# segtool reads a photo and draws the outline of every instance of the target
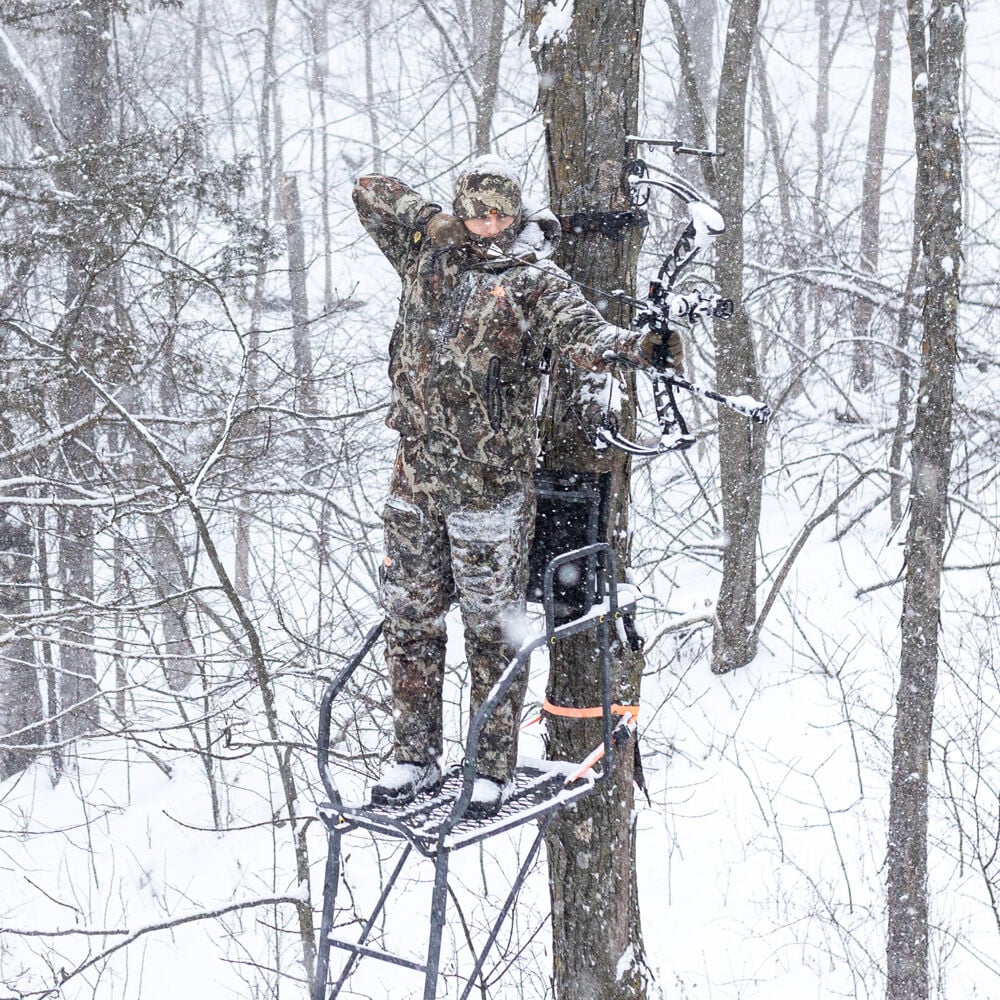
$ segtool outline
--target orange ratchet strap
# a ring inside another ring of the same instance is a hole
[[[583,708],[577,708],[555,705],[546,698],[543,703],[543,712],[556,716],[579,719],[600,718],[604,715],[602,706]],[[586,774],[604,757],[605,749],[603,744],[598,747],[582,762],[578,770],[565,779],[565,784],[569,785]],[[638,720],[639,710],[639,705],[627,706],[616,704],[611,704],[610,709],[612,715],[630,718],[630,728],[634,728]]]
[[[601,718],[603,714],[603,708],[600,706],[584,708],[577,708],[555,705],[546,698],[543,702],[543,713],[527,721],[521,728],[525,730],[529,727],[542,721],[545,713],[555,716],[580,719]],[[612,716],[630,716],[633,722],[637,722],[639,711],[639,706],[626,706],[613,703],[610,707]]]
[[[543,703],[543,711],[554,716],[583,719],[592,718],[600,718],[603,714],[603,708],[600,706],[584,708],[575,708],[555,705],[546,698]],[[637,721],[639,713],[639,705],[627,706],[616,704],[610,706],[612,715],[622,716],[629,715]]]

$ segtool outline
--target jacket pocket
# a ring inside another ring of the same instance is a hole
[[[501,359],[497,356],[493,356],[489,361],[486,384],[486,404],[488,421],[492,430],[499,431],[503,421],[503,409],[502,388],[500,376],[501,366]]]

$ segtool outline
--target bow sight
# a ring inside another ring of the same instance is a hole
[[[676,373],[667,343],[670,333],[679,329],[688,329],[704,318],[730,319],[736,310],[733,300],[696,287],[676,291],[675,285],[684,270],[707,251],[718,237],[725,232],[725,219],[698,190],[678,175],[649,165],[642,159],[633,159],[625,164],[622,175],[623,190],[628,194],[633,211],[641,209],[648,203],[652,188],[664,189],[680,199],[687,207],[689,220],[672,250],[664,259],[655,278],[649,282],[647,299],[637,302],[633,325],[660,335],[662,341],[654,349],[650,375],[660,433],[658,441],[646,446],[622,437],[612,412],[607,415],[606,423],[598,432],[599,439],[630,454],[651,456],[689,448],[696,440],[689,430],[674,396],[674,386],[714,401],[759,423],[766,422],[770,415],[769,406],[747,396],[728,396],[696,386]],[[678,140],[653,140],[630,136],[627,141],[652,146],[669,146],[674,152],[703,156],[718,156],[722,153],[687,146]],[[648,176],[651,168],[663,176],[654,179]]]

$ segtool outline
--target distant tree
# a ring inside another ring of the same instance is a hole
[[[472,29],[471,49],[473,54],[472,71],[477,86],[474,95],[476,107],[476,127],[475,148],[477,155],[484,155],[492,151],[493,133],[493,121],[498,95],[500,62],[503,49],[506,0],[470,0],[470,10]]]
[[[11,505],[0,509],[0,741],[0,781],[26,767],[45,740],[44,717],[33,642],[28,628],[31,616],[30,582],[34,551],[31,531],[22,511]]]
[[[900,678],[896,702],[887,858],[888,866],[887,1000],[929,1000],[929,929],[927,848],[928,826],[928,779],[938,667],[942,569],[947,523],[962,243],[963,160],[961,119],[966,0],[932,6],[926,15],[923,0],[908,0],[908,24],[917,164],[915,225],[920,238],[926,284],[923,303],[921,369],[912,440],[909,522],[905,542],[905,579],[901,628]]]
[[[718,244],[716,277],[721,287],[737,302],[734,319],[715,323],[718,388],[721,393],[736,395],[746,393],[759,399],[761,387],[753,330],[743,301],[744,275],[743,227],[746,102],[750,63],[756,37],[761,0],[735,0],[731,6],[721,72],[716,121],[717,144],[726,153],[718,162],[716,195],[719,208],[727,222],[727,231]],[[731,410],[719,407],[719,447],[724,531],[727,538],[713,640],[712,669],[719,674],[748,664],[757,651],[752,639],[756,608],[756,564],[765,458],[766,434],[763,426],[752,424]]]
[[[96,669],[94,602],[95,513],[91,505],[79,502],[79,486],[92,487],[99,474],[95,459],[97,434],[93,423],[86,423],[97,407],[95,390],[81,369],[92,372],[105,367],[115,351],[109,340],[115,321],[113,279],[114,247],[106,215],[95,204],[81,214],[68,242],[66,261],[65,311],[58,334],[67,369],[56,402],[59,423],[77,428],[62,443],[62,460],[70,483],[57,509],[59,597],[65,608],[74,610],[63,618],[60,648],[60,689],[63,736],[70,737],[97,730],[100,718]],[[100,162],[100,151],[112,136],[110,51],[112,6],[111,0],[83,0],[64,15],[59,117],[68,152],[77,159],[64,170],[66,188],[85,203],[91,199],[91,179]]]
[[[498,96],[499,74],[504,38],[505,0],[470,0],[467,12],[460,6],[447,21],[441,16],[441,4],[418,0],[427,17],[437,29],[447,52],[454,63],[450,70],[458,74],[465,84],[472,99],[475,112],[473,149],[476,155],[486,155],[493,150],[493,120]],[[461,49],[456,43],[456,37],[464,43]]]
[[[889,111],[893,45],[893,24],[897,8],[893,0],[880,0],[876,27],[871,111],[862,187],[862,201],[860,209],[860,238],[858,268],[863,274],[877,275],[880,245],[880,222],[882,179]],[[870,296],[862,294],[855,297],[853,312],[855,339],[852,376],[855,387],[865,389],[871,385],[874,377],[874,354],[871,337],[871,325],[874,312],[874,302]]]
[[[0,737],[4,745],[0,752],[0,780],[27,766],[34,755],[22,747],[44,744],[44,726],[39,725],[45,718],[40,691],[34,647],[30,637],[24,631],[31,603],[29,589],[34,546],[31,530],[18,511],[7,507],[0,513],[0,631],[8,638],[0,643]],[[0,27],[0,89],[8,96],[11,106],[25,126],[34,146],[51,154],[62,152],[62,140],[44,94],[36,88],[35,82],[7,33]],[[9,455],[16,441],[14,413],[16,393],[8,391],[8,374],[0,391],[0,450]],[[16,269],[0,296],[0,318],[12,304],[23,299],[30,266],[24,260]],[[14,461],[1,460],[0,475],[16,481],[18,468]],[[11,331],[0,327],[0,344],[6,354],[6,344]]]
[[[760,378],[750,318],[743,305],[744,271],[743,231],[746,105],[750,65],[756,39],[760,0],[734,0],[730,9],[721,71],[715,124],[716,146],[725,154],[716,161],[703,159],[704,178],[726,221],[727,230],[718,243],[716,280],[737,305],[733,319],[715,323],[718,390],[726,394],[760,396]],[[756,564],[766,440],[765,430],[724,407],[719,407],[719,431],[723,524],[726,540],[713,643],[712,670],[719,674],[748,664],[755,656]],[[689,113],[698,143],[706,144],[709,133],[708,115],[699,95],[688,31],[677,3],[672,0],[670,8],[680,52]]]

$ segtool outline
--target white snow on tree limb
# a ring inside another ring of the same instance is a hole
[[[616,981],[620,982],[633,966],[634,960],[633,946],[629,944],[619,959],[617,964],[616,973]]]
[[[561,4],[556,0],[548,6],[539,26],[537,34],[537,41],[539,45],[544,45],[554,41],[560,34],[565,38],[568,34],[572,25],[573,15],[572,0],[562,0]]]
[[[52,115],[49,110],[42,86],[23,60],[7,33],[0,26],[0,80],[12,95],[14,105],[31,130],[34,142],[50,154],[61,151],[62,143]]]

